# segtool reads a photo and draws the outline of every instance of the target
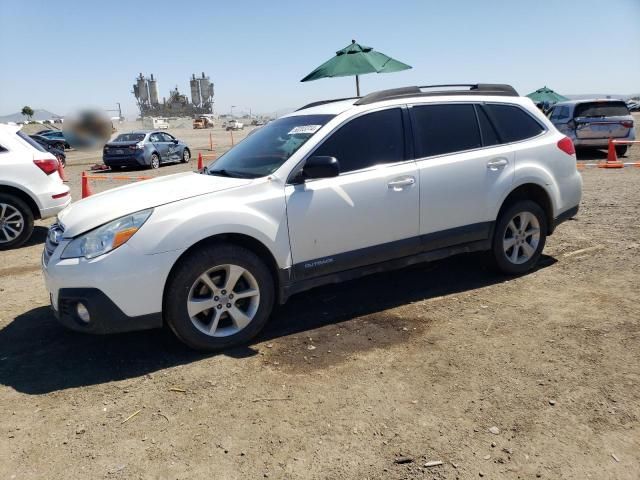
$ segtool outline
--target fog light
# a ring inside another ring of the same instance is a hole
[[[86,306],[82,303],[78,302],[76,306],[76,312],[77,316],[81,321],[85,323],[89,323],[90,319],[90,315],[88,310]]]

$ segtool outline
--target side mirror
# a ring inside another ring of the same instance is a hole
[[[302,179],[314,179],[335,177],[339,175],[340,171],[339,162],[335,157],[325,156],[314,156],[307,159],[302,170]]]
[[[180,142],[176,139],[174,139],[171,141],[175,144],[177,144]]]

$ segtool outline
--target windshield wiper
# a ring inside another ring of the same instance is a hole
[[[223,169],[215,169],[213,170],[207,170],[206,172],[211,175],[215,175],[228,177],[233,178],[257,178],[255,175],[251,174]]]

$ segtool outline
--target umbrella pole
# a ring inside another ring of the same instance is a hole
[[[359,76],[357,75],[355,76],[356,82],[356,86],[357,96],[360,97],[360,91],[359,80]]]

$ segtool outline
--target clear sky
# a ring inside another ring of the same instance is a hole
[[[205,71],[215,84],[215,110],[225,114],[233,104],[240,110],[269,113],[292,108],[312,100],[355,95],[354,79],[342,78],[300,83],[300,79],[354,39],[413,66],[412,70],[390,74],[371,74],[360,78],[363,94],[380,88],[441,83],[482,82],[511,83],[523,95],[545,84],[564,94],[599,93],[629,94],[640,93],[640,0],[446,0],[434,1],[372,0],[314,1],[242,0],[208,1],[100,1],[0,0],[0,115],[19,111],[24,104],[62,114],[83,106],[111,107],[120,101],[126,115],[137,113],[131,89],[138,72],[156,74],[161,98],[177,85],[182,93],[188,94],[190,74]]]

